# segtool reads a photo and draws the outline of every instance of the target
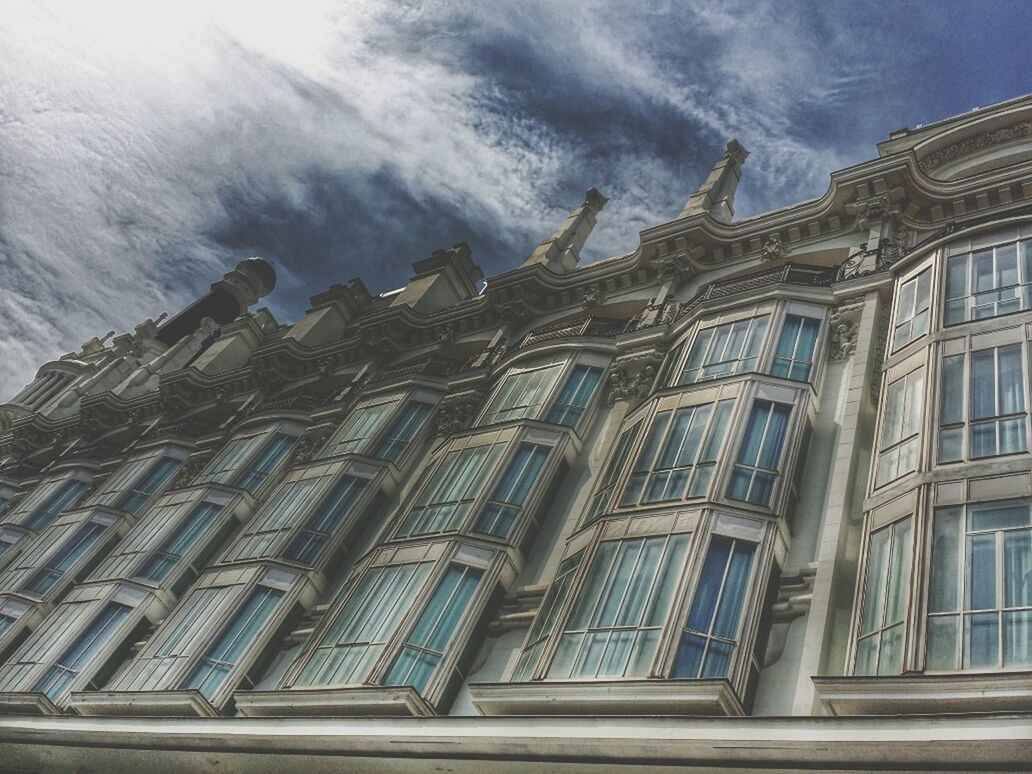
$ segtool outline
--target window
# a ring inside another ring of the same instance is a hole
[[[532,488],[539,478],[543,466],[551,449],[545,446],[525,442],[520,444],[476,522],[474,529],[479,532],[504,538],[508,535]]]
[[[640,421],[622,432],[616,445],[615,451],[610,457],[600,481],[599,488],[593,498],[592,505],[587,521],[592,521],[604,513],[608,509],[617,484],[623,473],[626,462],[641,425]]]
[[[928,333],[930,297],[931,271],[926,270],[900,286],[892,344],[893,352]]]
[[[154,549],[134,576],[155,582],[159,582],[165,579],[179,561],[196,543],[216,518],[222,506],[210,502],[202,501],[192,508],[186,518],[168,534],[158,547]]]
[[[953,325],[969,321],[994,317],[1032,308],[1032,240],[1025,239],[949,257],[947,263],[945,312],[945,325]]]
[[[165,457],[158,460],[142,479],[121,497],[115,507],[133,514],[137,513],[142,506],[167,483],[182,464],[182,460],[169,457]]]
[[[222,561],[235,561],[267,557],[274,555],[283,535],[295,527],[302,513],[311,507],[324,488],[329,476],[314,476],[285,482],[275,492],[225,553]]]
[[[299,686],[322,686],[356,684],[363,682],[388,641],[414,603],[415,596],[422,587],[432,566],[431,561],[373,568],[367,572],[348,598],[347,602],[320,639],[318,644],[305,663],[295,684]]]
[[[117,468],[100,487],[99,491],[87,500],[88,505],[108,505],[135,514],[150,498],[166,485],[182,464],[187,452],[181,448],[164,446],[151,449],[133,457]]]
[[[779,472],[780,461],[792,408],[790,405],[758,399],[754,404],[731,478],[728,496],[734,499],[765,505],[769,504]]]
[[[899,674],[902,668],[904,623],[910,586],[911,544],[911,519],[907,518],[872,533],[869,542],[866,581],[863,593],[862,610],[854,673],[858,675]]]
[[[620,503],[620,507],[671,500],[678,500],[705,494],[725,435],[734,400],[726,400],[715,403],[658,412],[654,419],[645,443],[638,455]]]
[[[563,631],[548,676],[552,679],[622,677],[641,677],[649,674],[684,562],[690,537],[689,533],[628,540],[602,542],[592,561],[580,593]]]
[[[25,591],[42,596],[53,587],[69,569],[73,567],[90,550],[107,528],[107,525],[91,522],[82,526],[73,532],[70,538],[66,541],[46,559],[44,566],[35,572],[24,586]]]
[[[99,654],[107,644],[113,633],[129,614],[131,609],[125,605],[109,603],[91,623],[44,673],[33,688],[34,691],[43,693],[53,702],[59,701],[85,666]]]
[[[39,532],[56,518],[61,512],[75,504],[78,499],[88,486],[86,482],[76,479],[70,479],[61,483],[39,508],[35,510],[25,523],[25,526],[34,531]]]
[[[877,463],[875,485],[881,486],[917,469],[920,436],[921,412],[924,401],[924,377],[922,372],[914,371],[889,384],[886,389],[878,447],[879,451]]]
[[[934,515],[927,631],[927,669],[931,671],[965,669],[1032,668],[1032,512],[1029,501],[1004,501],[937,510]]]
[[[1006,346],[972,351],[968,362],[965,354],[943,357],[943,378],[938,458],[941,463],[962,460],[965,455],[965,434],[967,442],[967,456],[972,459],[1028,451],[1022,344],[1011,344]],[[971,365],[967,383],[969,400],[964,400],[965,382],[964,373],[966,361]]]
[[[235,482],[237,486],[251,493],[255,492],[276,469],[289,453],[296,439],[289,435],[282,433],[276,433],[267,443],[257,457]]]
[[[713,678],[727,675],[737,643],[742,613],[748,594],[750,572],[755,551],[755,544],[716,535],[711,541],[683,634],[676,653],[672,677],[693,678]]]
[[[389,461],[398,461],[423,427],[433,410],[433,405],[424,402],[408,401],[392,424],[372,456]]]
[[[297,439],[290,433],[265,431],[232,439],[198,478],[194,483],[221,483],[239,487],[253,494],[286,458]]]
[[[546,643],[554,628],[556,621],[569,592],[584,552],[579,551],[573,555],[562,560],[558,568],[557,573],[541,603],[539,610],[528,633],[523,649],[512,675],[512,681],[521,681],[530,679]]]
[[[398,461],[422,430],[433,410],[433,404],[420,400],[403,400],[401,395],[389,395],[358,406],[345,421],[321,456],[325,458],[350,453],[361,453],[389,461]]]
[[[578,364],[567,379],[558,397],[554,403],[548,415],[547,421],[571,427],[576,427],[597,386],[602,373],[602,369]]]
[[[415,504],[409,512],[398,531],[399,536],[423,534],[453,530],[459,528],[471,508],[480,487],[505,447],[505,443],[487,444],[448,452],[433,471],[424,485]]]
[[[820,323],[817,319],[798,315],[788,314],[785,319],[772,363],[771,375],[801,381],[809,380],[813,364],[813,359]]]
[[[411,685],[418,691],[424,691],[469,606],[483,573],[482,570],[455,564],[451,564],[416,622],[384,680],[384,685]]]
[[[259,586],[253,590],[240,610],[235,614],[226,627],[210,646],[180,686],[185,689],[197,689],[210,701],[234,668],[241,660],[260,631],[267,626],[284,592]]]
[[[758,354],[769,319],[769,314],[742,320],[700,330],[690,351],[684,368],[678,381],[681,385],[755,370]]]
[[[511,420],[527,418],[538,418],[553,388],[565,367],[566,362],[557,362],[523,369],[513,368],[508,371],[495,391],[483,416],[478,424],[482,426]]]
[[[311,563],[344,521],[367,484],[366,479],[345,475],[337,484],[312,515],[304,521],[300,530],[285,551],[285,558],[299,562]]]

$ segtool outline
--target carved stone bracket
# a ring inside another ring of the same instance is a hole
[[[763,667],[767,667],[778,661],[783,653],[792,621],[808,613],[812,602],[814,584],[817,568],[816,563],[811,563],[800,570],[798,574],[782,577],[778,589],[778,598],[771,607],[772,621]]]
[[[325,443],[333,428],[333,425],[320,425],[308,429],[299,442],[295,458],[295,462],[307,462],[312,460]]]
[[[833,362],[846,360],[852,356],[856,348],[859,322],[864,305],[862,299],[848,299],[835,308],[832,314],[830,323],[831,335],[828,357]]]
[[[210,462],[214,455],[214,451],[208,450],[195,453],[189,457],[184,465],[180,468],[173,485],[176,488],[187,486],[201,471]]]
[[[610,404],[620,401],[632,401],[645,397],[651,388],[664,356],[656,350],[650,349],[628,353],[617,358],[610,369],[607,381],[607,390],[606,399]]]
[[[590,310],[598,307],[605,303],[605,294],[603,289],[598,285],[591,285],[585,289],[582,299],[582,305],[585,310]]]
[[[775,233],[767,236],[761,247],[759,257],[761,262],[768,262],[782,259],[787,257],[789,251],[783,242],[779,234]]]
[[[447,436],[464,430],[472,420],[483,402],[485,396],[481,390],[468,390],[445,397],[438,409],[434,418],[434,428],[436,436]]]
[[[855,214],[857,219],[856,223],[858,228],[863,231],[869,231],[875,224],[891,220],[898,220],[901,215],[901,201],[905,195],[902,187],[896,187],[883,193],[864,198],[859,198],[855,201],[844,205],[848,213]]]

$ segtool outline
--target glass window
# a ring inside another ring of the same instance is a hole
[[[571,427],[576,427],[598,384],[602,373],[602,368],[579,365],[574,368],[566,381],[558,397],[552,406],[546,421]]]
[[[91,623],[44,673],[33,688],[34,691],[43,693],[52,701],[56,702],[60,700],[81,671],[108,643],[109,638],[131,611],[130,607],[110,602]]]
[[[234,561],[268,557],[275,554],[283,536],[297,525],[302,513],[311,507],[323,490],[329,476],[314,476],[285,482],[278,487],[267,502],[245,527],[243,532],[232,544],[223,557],[223,561]]]
[[[519,445],[476,522],[474,529],[479,532],[504,538],[508,535],[530,493],[533,486],[539,479],[542,468],[551,450],[550,447],[524,442]]]
[[[433,410],[433,405],[418,401],[408,401],[391,424],[384,437],[378,445],[372,456],[389,461],[398,461],[423,427]]]
[[[395,395],[382,401],[369,405],[360,405],[352,411],[339,430],[323,456],[333,456],[360,451],[365,446],[366,442],[377,434],[397,407],[399,402],[399,397]]]
[[[411,685],[418,691],[424,691],[427,685],[463,618],[467,613],[483,571],[453,563],[449,568],[417,620],[384,680],[384,685]]]
[[[696,337],[678,382],[681,385],[755,370],[757,357],[769,319],[769,314],[749,319],[741,320],[701,330]]]
[[[192,509],[184,520],[172,530],[143,563],[135,576],[155,582],[161,582],[173,569],[179,561],[196,543],[216,518],[222,506],[208,502],[200,502]]]
[[[38,532],[48,525],[65,510],[73,506],[88,486],[86,482],[76,479],[70,479],[61,483],[39,508],[35,510],[25,523],[25,527]]]
[[[707,678],[722,677],[727,674],[737,643],[742,614],[748,594],[750,572],[755,551],[755,544],[716,535],[711,541],[685,627],[675,658],[672,677],[691,678]]]
[[[337,484],[311,515],[304,522],[300,530],[285,551],[285,557],[298,562],[312,563],[349,514],[368,482],[364,479],[346,475]]]
[[[947,262],[945,325],[952,325],[972,320],[990,318],[1032,308],[1032,240],[1025,239],[950,257]]]
[[[439,532],[458,529],[467,515],[484,480],[489,474],[506,444],[499,443],[490,445],[482,445],[449,452],[433,471],[415,503],[397,532],[401,536]]]
[[[241,609],[236,613],[222,632],[209,647],[180,686],[185,689],[197,689],[207,698],[211,700],[253,643],[256,637],[267,625],[283,595],[282,591],[259,586],[251,592]]]
[[[42,596],[53,587],[69,569],[73,567],[94,545],[106,529],[106,525],[90,522],[80,527],[55,551],[47,559],[44,566],[39,569],[29,578],[24,587],[26,591]]]
[[[893,352],[928,333],[929,317],[931,270],[926,270],[900,286],[892,344]]]
[[[758,399],[753,406],[730,482],[729,498],[765,505],[769,504],[779,472],[780,462],[792,406]]]
[[[548,677],[554,679],[620,677],[643,677],[649,674],[684,562],[690,538],[689,533],[628,540],[602,542],[592,561],[580,593],[563,631]]]
[[[1032,667],[1032,512],[1028,501],[1002,501],[957,508],[939,509],[934,513],[931,578],[928,609],[927,670],[1025,668]]]
[[[966,435],[968,456],[972,459],[1028,451],[1022,344],[1012,344],[1000,347],[972,351],[969,356],[957,355],[944,357],[941,403],[938,457],[940,464],[964,459]],[[969,398],[965,405],[965,365],[968,361],[971,369],[966,382]]]
[[[349,596],[346,604],[327,629],[302,669],[295,686],[322,686],[356,684],[363,682],[403,617],[412,607],[416,595],[422,587],[432,566],[431,561],[373,568],[367,572]]]
[[[156,462],[141,480],[121,497],[115,507],[135,515],[139,510],[149,499],[166,485],[182,464],[182,460],[169,457],[163,457]]]
[[[921,411],[923,405],[924,377],[922,372],[914,371],[888,385],[885,394],[881,429],[878,446],[879,451],[877,463],[875,485],[881,486],[917,469],[920,437]]]
[[[558,362],[542,366],[520,370],[513,368],[508,371],[497,388],[483,416],[478,424],[482,426],[500,422],[526,418],[538,418],[556,382],[566,366],[566,362]]]
[[[735,400],[725,400],[715,404],[706,404],[659,412],[655,417],[644,445],[638,455],[620,503],[621,507],[639,504],[682,499],[706,494]]]
[[[809,380],[813,364],[813,359],[820,323],[818,319],[790,314],[786,316],[771,367],[771,375],[801,381]]]
[[[528,633],[523,649],[512,675],[512,681],[522,681],[530,679],[544,647],[553,630],[560,611],[566,599],[583,556],[584,551],[579,551],[573,555],[562,560],[536,615]]]
[[[911,550],[911,519],[908,518],[873,532],[870,537],[855,669],[857,675],[886,675],[899,674],[902,668],[904,624],[910,580]]]
[[[282,433],[277,433],[272,436],[246,470],[242,472],[235,485],[253,494],[277,468],[287,456],[296,441],[295,437]]]
[[[607,511],[618,482],[624,471],[626,462],[641,425],[640,421],[622,432],[616,445],[615,450],[610,457],[600,481],[599,487],[593,498],[592,505],[587,521],[592,521]]]

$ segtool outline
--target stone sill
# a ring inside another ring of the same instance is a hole
[[[0,714],[7,715],[62,715],[61,709],[50,700],[45,694],[36,692],[5,692],[0,694]]]
[[[271,691],[237,691],[234,695],[235,705],[238,713],[247,717],[283,717],[298,716],[321,717],[358,717],[362,716],[399,717],[429,717],[435,715],[434,708],[411,686],[357,686],[359,687],[286,689]]]
[[[893,676],[866,676],[812,677],[816,694],[828,714],[844,716],[871,715],[905,715],[928,714],[932,715],[981,712],[1027,711],[1032,705],[1032,671],[1008,672],[1001,671],[990,673],[916,674]]]
[[[181,691],[164,691],[142,692],[119,691],[73,692],[68,707],[79,715],[95,717],[106,716],[115,717],[138,716],[161,717],[220,717],[219,711],[197,690],[185,690]]]
[[[651,680],[545,681],[529,683],[482,683],[469,685],[473,702],[481,714],[489,716],[594,715],[621,716],[745,716],[744,708],[726,678],[694,680],[663,679]]]

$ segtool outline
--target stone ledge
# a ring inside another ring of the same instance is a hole
[[[744,708],[726,678],[695,680],[675,680],[546,681],[529,683],[482,683],[469,685],[473,702],[481,714],[491,716],[589,715],[650,716],[744,716]]]
[[[81,716],[110,716],[115,717],[138,716],[163,717],[220,717],[219,711],[197,690],[184,690],[180,691],[155,691],[149,692],[119,691],[73,692],[68,707]]]
[[[299,716],[332,717],[386,716],[395,717],[428,717],[436,715],[433,709],[411,686],[358,686],[360,687],[287,689],[271,691],[237,691],[233,696],[238,713],[247,717],[282,717]]]
[[[976,673],[929,675],[812,677],[816,694],[828,714],[845,716],[874,715],[946,714],[980,712],[1027,711],[1032,705],[1032,671]]]
[[[62,715],[61,709],[50,700],[45,694],[38,692],[2,692],[0,696],[0,714],[7,715]]]

